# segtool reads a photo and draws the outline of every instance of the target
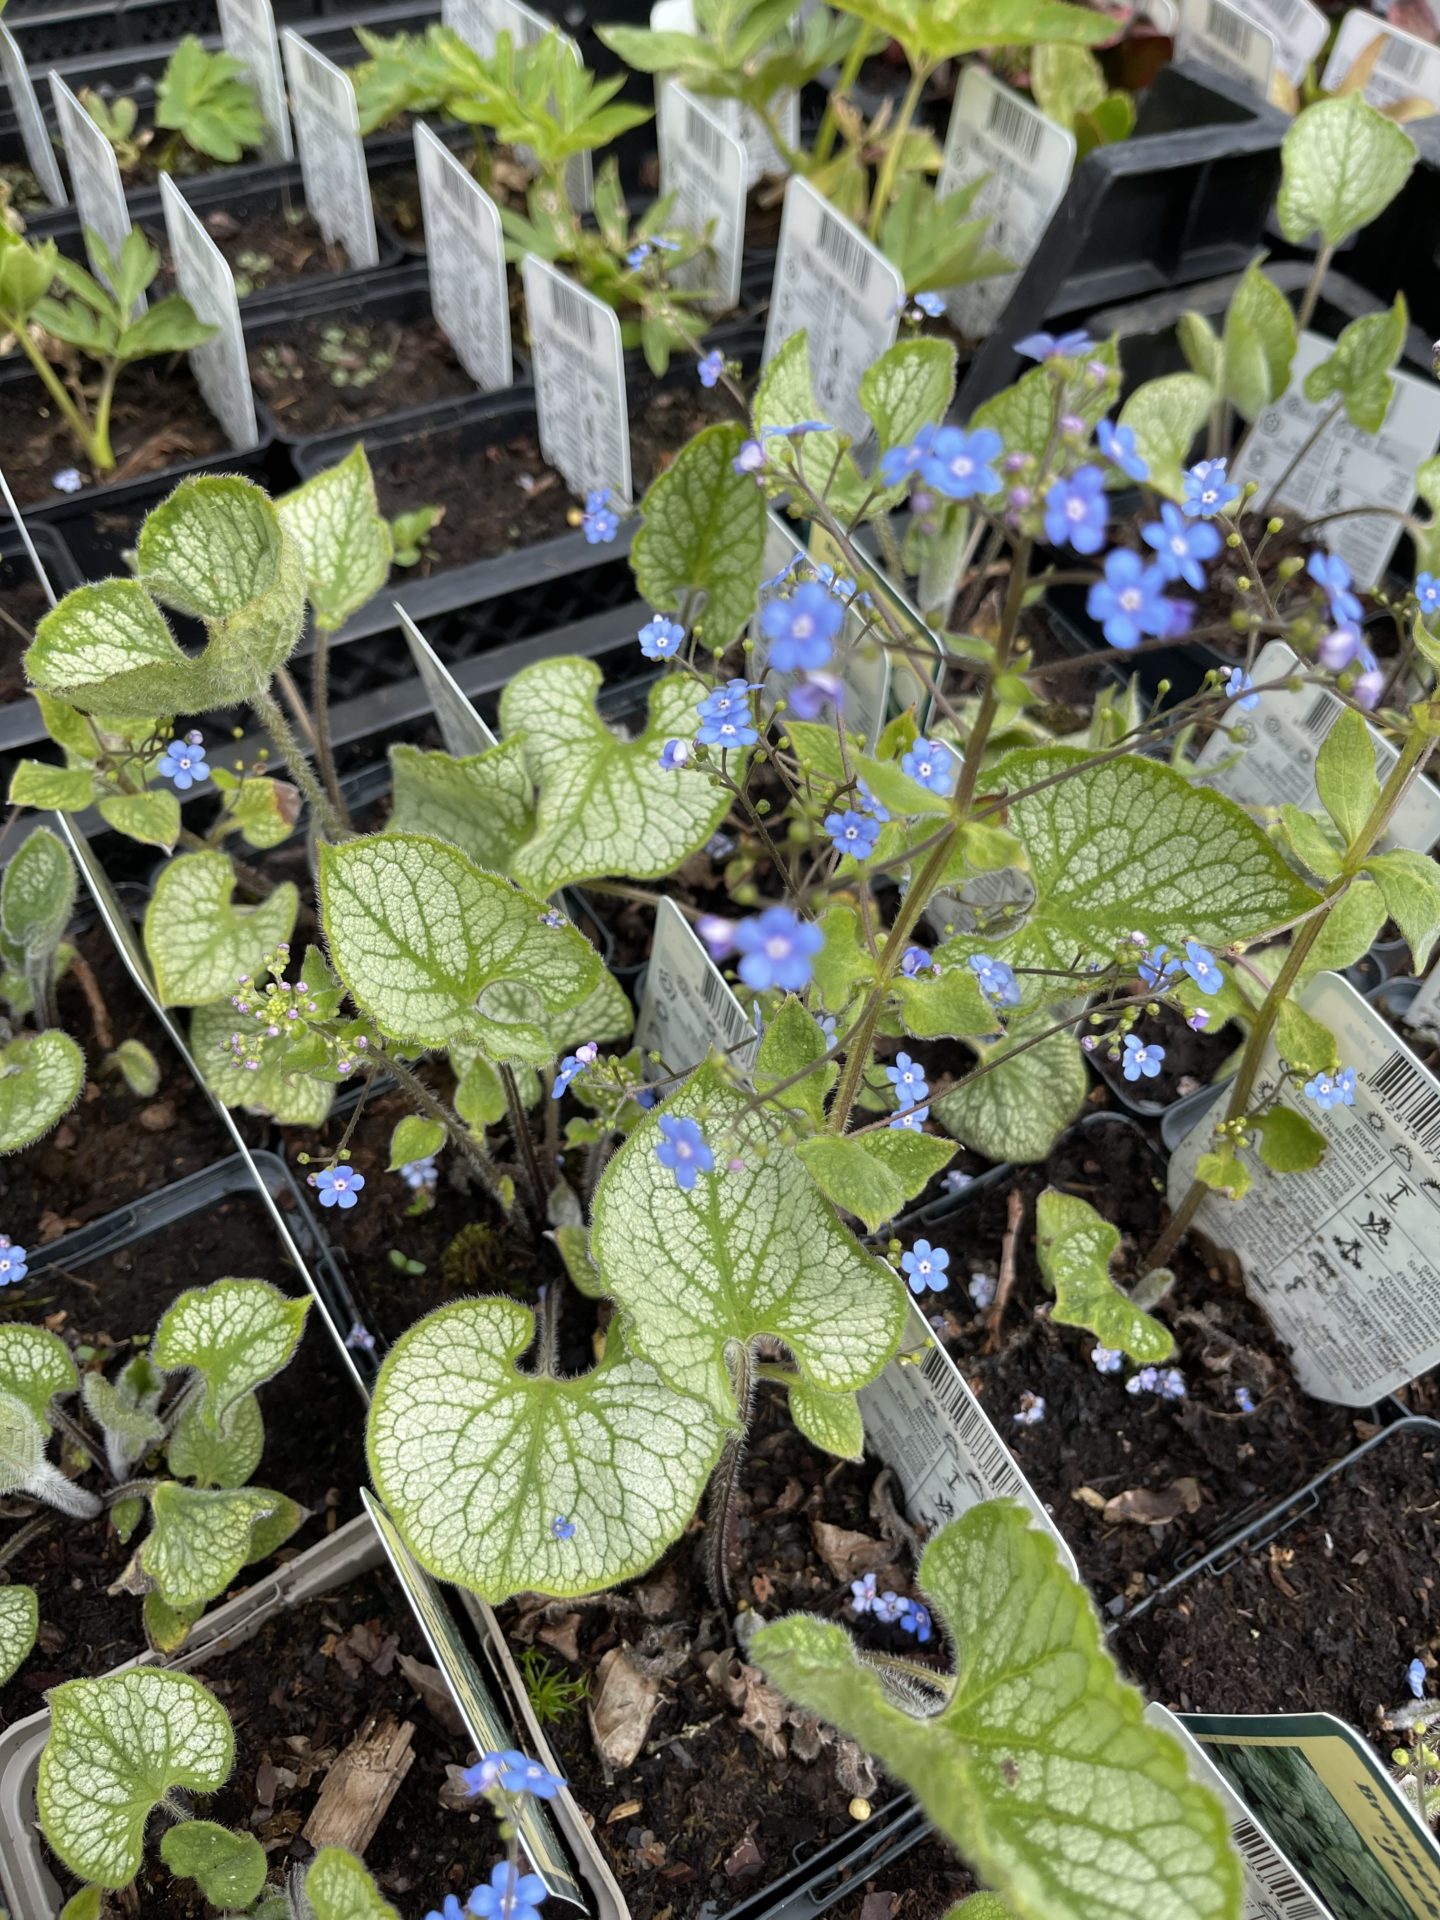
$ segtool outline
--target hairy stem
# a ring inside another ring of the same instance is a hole
[[[31,1519],[23,1525],[0,1546],[0,1569],[14,1559],[26,1548],[41,1538],[50,1531],[54,1524],[53,1513],[46,1512]]]
[[[537,1220],[543,1222],[546,1214],[546,1202],[550,1187],[543,1175],[529,1123],[511,1067],[501,1063],[498,1068],[523,1181],[531,1207]]]
[[[716,1605],[727,1610],[733,1602],[732,1568],[738,1552],[738,1501],[741,1473],[750,1422],[755,1381],[755,1354],[750,1343],[732,1342],[726,1350],[740,1422],[728,1435],[710,1482],[704,1546],[706,1579]]]
[[[317,626],[312,657],[312,701],[316,756],[322,780],[336,814],[347,833],[353,831],[351,819],[340,787],[333,749],[329,715],[328,679],[330,635]]]
[[[461,1154],[477,1177],[486,1193],[503,1212],[510,1211],[504,1198],[502,1180],[496,1164],[480,1143],[454,1112],[441,1101],[414,1070],[390,1053],[370,1064],[372,1073],[390,1072],[419,1111],[444,1127],[448,1138]]]
[[[265,688],[252,694],[250,702],[280,756],[286,764],[310,807],[315,820],[330,838],[342,838],[344,830],[316,776],[282,708],[269,689]]]

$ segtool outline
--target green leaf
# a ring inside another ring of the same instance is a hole
[[[1304,382],[1305,397],[1319,405],[1333,392],[1340,394],[1348,421],[1366,433],[1379,434],[1396,391],[1391,372],[1402,351],[1409,321],[1405,298],[1400,292],[1390,310],[1363,315],[1350,322],[1339,335],[1333,352],[1309,371]]]
[[[841,903],[828,908],[818,922],[826,942],[813,961],[814,982],[824,1008],[837,1014],[844,1008],[857,986],[871,982],[875,973],[875,961],[863,943],[858,917],[853,909]]]
[[[274,587],[285,539],[274,504],[260,486],[236,476],[206,476],[186,480],[144,519],[137,545],[136,572],[143,585],[163,604],[208,622],[229,620],[248,611]]]
[[[99,812],[107,824],[121,834],[140,843],[157,846],[168,852],[172,851],[181,831],[181,811],[178,796],[169,790],[155,789],[144,793],[107,795],[99,800]]]
[[[754,1085],[761,1092],[819,1062],[829,1049],[829,1041],[814,1018],[794,996],[789,996],[767,1027],[755,1062]],[[789,1087],[778,1097],[777,1106],[800,1109],[817,1130],[823,1125],[825,1104],[839,1072],[832,1060]]]
[[[1342,863],[1342,851],[1317,817],[1286,803],[1280,807],[1280,829],[1292,852],[1309,870],[1324,881],[1338,877]]]
[[[977,407],[971,419],[971,429],[988,425],[1000,433],[1007,452],[1026,452],[1043,457],[1056,425],[1056,383],[1047,367],[1035,367],[1014,384]],[[1096,382],[1081,394],[1069,393],[1066,408],[1092,427],[1113,403],[1115,387],[1109,382]],[[1097,344],[1087,358],[1113,369],[1117,364],[1114,340]]]
[[[1312,103],[1296,118],[1282,142],[1282,181],[1275,211],[1285,240],[1298,245],[1318,229],[1323,242],[1332,249],[1377,217],[1402,189],[1416,161],[1416,148],[1410,136],[1356,92]]]
[[[378,1493],[410,1549],[427,1569],[498,1604],[520,1590],[573,1596],[613,1586],[645,1570],[688,1525],[733,1419],[733,1404],[720,1412],[667,1384],[611,1327],[603,1360],[590,1374],[572,1380],[518,1372],[515,1363],[533,1342],[535,1316],[519,1303],[499,1297],[455,1302],[429,1315],[404,1333],[385,1361],[372,1401],[367,1438],[370,1469]],[[551,1528],[556,1516],[575,1525],[572,1537],[559,1540]]]
[[[1090,1086],[1084,1055],[1071,1032],[1059,1032],[1008,1059],[1007,1054],[1026,1038],[1025,1022],[1016,1022],[1005,1039],[978,1049],[978,1065],[990,1067],[980,1078],[963,1082],[931,1103],[932,1114],[951,1136],[993,1160],[1029,1164],[1046,1159],[1063,1130],[1077,1117]]]
[[[1048,117],[1064,128],[1073,130],[1078,120],[1098,107],[1106,96],[1107,88],[1103,71],[1094,55],[1085,47],[1057,44],[1037,47],[1030,64],[1030,84],[1036,103]]]
[[[386,584],[394,548],[389,524],[379,510],[373,478],[364,448],[359,442],[344,459],[306,481],[276,502],[280,524],[296,543],[302,556],[306,590],[318,630],[328,633],[336,631]]]
[[[1354,881],[1325,916],[1322,928],[1307,956],[1296,984],[1301,987],[1319,972],[1341,970],[1352,965],[1367,953],[1378,935],[1386,917],[1385,903],[1379,888],[1363,877]]]
[[[859,383],[859,398],[874,426],[878,448],[884,450],[911,444],[923,427],[944,421],[954,396],[957,360],[956,348],[945,340],[918,338],[897,342],[866,369]]]
[[[246,149],[261,146],[267,128],[256,91],[241,61],[222,51],[206,49],[197,36],[187,34],[174,49],[156,88],[156,126],[180,131],[187,142],[199,152],[230,165],[239,160]],[[216,1904],[248,1905],[247,1901],[237,1900]]]
[[[130,1403],[102,1374],[86,1371],[81,1380],[82,1396],[87,1411],[109,1439],[113,1439],[130,1463],[141,1460],[150,1449],[165,1439],[166,1426],[153,1409]]]
[[[223,1418],[214,1424],[206,1418],[201,1401],[187,1402],[173,1430],[167,1453],[168,1470],[175,1478],[193,1480],[200,1487],[236,1488],[244,1486],[255,1472],[263,1454],[265,1434],[262,1412],[254,1394],[245,1394],[231,1406]]]
[[[762,370],[750,407],[755,436],[763,441],[767,429],[794,426],[817,418],[807,329],[801,329],[789,337]],[[859,473],[848,453],[843,451],[844,437],[835,430],[808,434],[796,444],[800,471],[818,491],[833,471],[844,492],[859,482]]]
[[[1149,465],[1151,485],[1176,501],[1183,493],[1182,471],[1197,435],[1206,422],[1215,398],[1211,382],[1195,373],[1177,373],[1149,381],[1137,388],[1121,409],[1118,423],[1133,429],[1138,450]]]
[[[823,1133],[798,1145],[796,1152],[818,1186],[834,1204],[860,1218],[870,1233],[895,1217],[904,1205],[905,1194],[898,1179],[876,1158],[867,1153],[868,1139],[850,1139]]]
[[[864,19],[906,48],[913,68],[918,54],[932,65],[999,44],[1030,45],[1056,41],[1084,45],[1101,45],[1108,36],[1097,30],[1098,22],[1085,8],[1063,4],[1061,0],[844,0],[841,10]]]
[[[22,760],[17,766],[11,780],[9,801],[12,806],[68,812],[80,811],[92,804],[94,797],[94,776],[85,767],[62,767],[30,760]]]
[[[1055,1295],[1053,1318],[1059,1324],[1086,1328],[1107,1348],[1123,1352],[1140,1364],[1153,1364],[1168,1358],[1175,1349],[1171,1332],[1150,1314],[1135,1305],[1114,1281],[1109,1270],[1121,1238],[1119,1231],[1082,1198],[1048,1187],[1037,1199],[1037,1256],[1041,1270]]]
[[[1280,1173],[1309,1171],[1319,1164],[1326,1150],[1326,1139],[1301,1112],[1282,1104],[1277,1104],[1266,1113],[1255,1117],[1251,1123],[1260,1135],[1259,1156],[1264,1165],[1271,1170]]]
[[[445,1126],[440,1122],[413,1114],[407,1114],[398,1121],[392,1132],[387,1170],[393,1172],[412,1162],[426,1159],[440,1150],[446,1139]]]
[[[0,1687],[8,1682],[31,1652],[38,1634],[39,1616],[38,1598],[34,1589],[25,1585],[0,1586]]]
[[[125,1886],[140,1869],[146,1824],[154,1808],[176,1787],[209,1794],[225,1783],[234,1762],[234,1741],[228,1715],[213,1694],[189,1674],[157,1668],[135,1668],[103,1678],[67,1681],[50,1692],[51,1730],[40,1759],[37,1794],[42,1828],[53,1851],[74,1875],[113,1890]]]
[[[639,594],[653,609],[676,615],[686,604],[706,646],[717,652],[734,640],[753,614],[763,563],[765,536],[764,496],[751,475],[735,472],[733,462],[748,434],[742,424],[724,423],[705,428],[685,444],[675,461],[652,482],[642,501],[641,522],[631,548],[631,564]],[[700,607],[688,596],[704,594]]]
[[[37,1034],[21,1033],[0,1050],[0,1153],[15,1152],[44,1136],[75,1103],[84,1080],[84,1057],[75,1042],[59,1029],[47,1029]]]
[[[788,1403],[791,1416],[798,1430],[814,1444],[839,1458],[857,1461],[863,1457],[864,1445],[863,1419],[856,1394],[835,1393],[797,1383],[789,1390]]]
[[[1196,1179],[1226,1198],[1237,1201],[1247,1193],[1252,1183],[1252,1176],[1246,1163],[1239,1158],[1232,1146],[1226,1143],[1214,1150],[1201,1155],[1196,1165]]]
[[[1294,999],[1288,998],[1281,1003],[1276,1030],[1276,1044],[1281,1054],[1294,1070],[1309,1076],[1321,1071],[1332,1071],[1338,1064],[1336,1042],[1328,1029],[1297,1005]]]
[[[1222,350],[1221,391],[1245,420],[1252,422],[1286,390],[1297,341],[1296,319],[1286,296],[1252,263],[1240,280],[1225,316]]]
[[[35,957],[47,967],[73,916],[78,884],[76,870],[64,843],[48,827],[36,826],[11,857],[0,881],[0,924],[6,937],[28,957]]]
[[[398,1911],[383,1899],[370,1874],[354,1856],[336,1846],[319,1849],[306,1873],[304,1885],[305,1898],[314,1911],[315,1920],[401,1920]]]
[[[236,1023],[228,1000],[196,1008],[190,1022],[190,1047],[207,1085],[227,1107],[272,1115],[283,1124],[310,1127],[321,1125],[329,1113],[334,1097],[334,1083],[287,1067],[284,1052],[273,1047],[260,1049],[258,1071],[248,1072],[228,1044]]]
[[[391,1038],[413,1045],[442,1046],[461,1039],[482,1047],[493,1060],[548,1064],[554,1057],[547,1022],[577,1005],[598,983],[601,965],[595,951],[573,927],[548,925],[546,902],[475,866],[453,847],[426,837],[393,833],[362,837],[320,850],[319,885],[323,922],[333,965],[358,1006]]]
[[[164,1864],[177,1876],[194,1880],[208,1902],[215,1906],[230,1909],[248,1907],[259,1895],[267,1874],[267,1855],[254,1835],[234,1832],[209,1820],[193,1819],[168,1828],[161,1837],[160,1852]]]
[[[769,1681],[806,1709],[838,1727],[916,1794],[924,1810],[967,1861],[1028,1920],[1237,1920],[1242,1879],[1224,1810],[1215,1795],[1191,1782],[1184,1752],[1169,1734],[1143,1720],[1141,1696],[1119,1678],[1085,1589],[1063,1568],[1051,1537],[1031,1528],[1024,1509],[988,1501],[944,1528],[924,1550],[918,1579],[955,1642],[958,1674],[942,1708],[922,1718],[896,1705],[843,1628],[801,1614],[761,1628],[749,1650]]]
[[[962,962],[953,964],[941,963],[941,970],[912,977],[898,976],[892,983],[906,1032],[918,1038],[975,1036],[994,1033],[997,1024],[994,1008],[985,1000],[974,971]]]
[[[189,665],[154,600],[136,580],[113,579],[75,589],[38,623],[35,639],[25,655],[25,672],[38,688],[64,695],[66,702],[83,710],[102,707],[124,718],[148,717],[159,711],[182,709],[193,684]]]
[[[57,1396],[74,1392],[78,1385],[78,1372],[65,1342],[46,1329],[14,1320],[0,1324],[0,1390],[17,1396],[48,1426],[51,1401]]]
[[[746,1099],[703,1067],[634,1132],[609,1163],[594,1196],[591,1249],[609,1295],[621,1308],[635,1352],[651,1361],[675,1390],[705,1399],[722,1419],[733,1417],[735,1402],[725,1355],[726,1342],[765,1335],[784,1341],[803,1382],[834,1391],[856,1391],[881,1371],[897,1347],[905,1316],[905,1295],[890,1267],[866,1253],[834,1216],[795,1151],[770,1139],[764,1117],[746,1112]],[[696,1119],[722,1170],[731,1156],[741,1158],[741,1168],[702,1175],[687,1193],[656,1157],[661,1115]]]
[[[155,1365],[167,1372],[191,1368],[205,1384],[205,1415],[214,1426],[222,1422],[235,1403],[280,1372],[291,1360],[304,1328],[310,1304],[309,1298],[290,1298],[268,1283],[257,1279],[224,1278],[180,1294],[157,1325],[153,1351]]]
[[[148,1644],[154,1650],[167,1655],[178,1651],[188,1638],[191,1627],[203,1612],[203,1605],[184,1609],[170,1606],[155,1588],[144,1594],[142,1620]]]
[[[107,1055],[103,1064],[119,1073],[131,1091],[143,1099],[153,1099],[160,1086],[160,1069],[154,1055],[144,1043],[136,1039],[126,1038],[111,1054]]]
[[[1213,387],[1218,379],[1220,370],[1220,341],[1209,319],[1203,314],[1194,310],[1187,310],[1181,315],[1177,325],[1177,337],[1186,360],[1191,369]]]
[[[170,1607],[191,1612],[225,1591],[243,1566],[268,1549],[256,1546],[253,1536],[265,1524],[269,1551],[294,1532],[306,1517],[305,1510],[281,1494],[257,1487],[203,1490],[168,1481],[154,1487],[150,1495],[154,1529],[141,1546],[138,1557],[140,1569]]]
[[[399,743],[390,748],[394,793],[390,830],[425,834],[453,843],[482,869],[507,873],[516,854],[534,831],[536,797],[526,764],[524,739],[510,738],[476,755],[464,758]]]
[[[1431,856],[1404,849],[1373,855],[1365,867],[1383,895],[1386,912],[1399,928],[1410,949],[1414,971],[1423,976],[1440,933],[1440,872]]]
[[[1346,708],[1339,716],[1316,756],[1315,781],[1321,800],[1348,846],[1359,835],[1377,802],[1380,789],[1376,772],[1374,744],[1366,722],[1356,710]]]
[[[289,939],[298,914],[299,896],[295,884],[282,881],[264,901],[249,907],[234,906],[235,875],[229,858],[220,852],[182,854],[162,869],[147,907],[143,929],[144,944],[161,1004],[197,1006],[231,997],[241,974],[254,976],[264,956]]]
[[[241,776],[225,768],[216,767],[211,770],[211,779],[217,790],[231,798],[227,826],[239,832],[249,846],[263,850],[279,845],[293,833],[299,820],[300,804],[298,790],[287,781],[266,776]]]
[[[694,737],[698,696],[695,686],[679,676],[662,677],[650,692],[647,725],[635,740],[621,740],[606,726],[594,707],[602,677],[600,667],[588,659],[557,657],[524,667],[503,691],[500,714],[504,733],[524,735],[527,766],[540,795],[536,835],[513,861],[513,878],[536,893],[547,894],[574,881],[624,875],[637,880],[669,875],[686,856],[702,847],[726,816],[730,798],[696,769],[665,773],[657,763],[662,747],[673,736]],[[731,755],[733,773],[739,774],[744,755]]]
[[[495,1124],[504,1116],[507,1106],[505,1092],[497,1070],[483,1055],[477,1052],[458,1073],[454,1102],[456,1112],[469,1128],[478,1133]]]

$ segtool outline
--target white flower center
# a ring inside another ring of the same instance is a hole
[[[1120,607],[1127,612],[1134,612],[1142,605],[1142,596],[1138,588],[1131,587],[1123,590],[1119,596]]]

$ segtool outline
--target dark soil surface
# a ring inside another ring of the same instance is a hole
[[[146,1343],[162,1313],[182,1290],[226,1276],[266,1279],[293,1294],[300,1284],[283,1266],[271,1224],[260,1199],[241,1193],[124,1248],[77,1265],[51,1264],[2,1296],[4,1313],[58,1331],[85,1364],[99,1365],[111,1378],[138,1347]],[[42,1623],[40,1647],[0,1697],[0,1724],[34,1711],[44,1690],[71,1676],[100,1674],[144,1649],[140,1600],[126,1595],[107,1597],[106,1590],[120,1575],[139,1539],[123,1546],[105,1518],[79,1524],[57,1517],[52,1529],[7,1565],[3,1577],[37,1586]],[[294,1360],[258,1394],[266,1421],[266,1446],[254,1483],[283,1492],[310,1510],[311,1516],[274,1559],[246,1570],[236,1588],[246,1586],[359,1510],[358,1489],[365,1477],[362,1407],[316,1312],[312,1311]],[[13,1496],[0,1501],[0,1515],[15,1523],[39,1511],[33,1502]],[[83,1477],[98,1492],[107,1485],[102,1468],[91,1468]]]
[[[213,207],[202,214],[204,224],[235,273],[239,298],[301,280],[343,272],[350,264],[342,246],[328,247],[297,189],[290,198],[288,208],[278,196],[273,203],[233,210]]]
[[[1127,1083],[1120,1062],[1113,1062],[1103,1039],[1090,1056],[1093,1065],[1122,1101],[1139,1103],[1141,1112],[1158,1112],[1189,1094],[1211,1084],[1217,1072],[1231,1056],[1242,1039],[1241,1029],[1234,1023],[1202,1032],[1194,1031],[1180,1011],[1162,1004],[1155,1016],[1143,1012],[1132,1030],[1145,1045],[1158,1044],[1165,1052],[1158,1077]]]
[[[1112,1220],[1124,1237],[1113,1269],[1118,1285],[1131,1285],[1136,1255],[1149,1249],[1166,1217],[1160,1166],[1137,1129],[1118,1120],[1067,1135],[1044,1167],[1025,1168],[964,1198],[950,1221],[929,1224],[929,1238],[952,1253],[950,1290],[935,1301],[934,1327],[1066,1536],[1101,1606],[1139,1597],[1187,1551],[1231,1533],[1253,1506],[1267,1506],[1291,1493],[1360,1438],[1354,1415],[1302,1395],[1267,1320],[1243,1291],[1239,1272],[1223,1256],[1206,1256],[1193,1235],[1178,1256],[1176,1285],[1157,1312],[1174,1333],[1187,1396],[1178,1402],[1125,1389],[1134,1365],[1103,1375],[1091,1365],[1092,1335],[1056,1325],[1034,1252],[1035,1198],[1047,1184],[1078,1195]],[[1002,1327],[1002,1350],[988,1353],[988,1316],[975,1310],[966,1292],[972,1273],[998,1278],[1013,1186],[1025,1204],[1015,1243],[1015,1279]],[[1046,1417],[1032,1426],[1014,1419],[1025,1393],[1044,1397]],[[1236,1388],[1250,1392],[1256,1411],[1245,1416],[1236,1404]]]
[[[462,1766],[475,1756],[466,1736],[444,1727],[420,1698],[400,1662],[408,1658],[433,1673],[421,1634],[389,1576],[373,1572],[343,1589],[272,1618],[250,1641],[196,1668],[197,1676],[221,1698],[236,1728],[236,1767],[225,1787],[196,1803],[196,1812],[233,1829],[255,1832],[269,1855],[271,1885],[277,1888],[291,1863],[307,1864],[315,1850],[300,1834],[338,1757],[372,1721],[385,1719],[413,1725],[413,1762],[366,1850],[365,1864],[403,1914],[417,1916],[453,1891],[463,1900],[472,1886],[485,1881],[504,1851],[488,1809],[448,1808],[441,1801],[449,1766]],[[192,1881],[172,1879],[153,1846],[137,1881],[138,1907],[147,1920],[198,1920],[213,1913]],[[51,1859],[67,1893],[77,1884]]]
[[[474,382],[456,360],[447,338],[432,318],[363,318],[361,310],[342,310],[291,323],[284,336],[250,343],[248,356],[255,389],[271,408],[281,432],[291,436],[316,435],[411,409],[474,394]]]
[[[1418,1655],[1429,1670],[1427,1693],[1434,1695],[1440,1655],[1440,1513],[1435,1490],[1440,1461],[1440,1432],[1419,1430],[1386,1439],[1325,1486],[1318,1505],[1267,1544],[1234,1557],[1223,1573],[1190,1581],[1116,1636],[1117,1651],[1152,1697],[1183,1711],[1218,1713],[1325,1712],[1337,1715],[1368,1735],[1386,1757],[1400,1741],[1380,1727],[1381,1716],[1410,1701],[1405,1670]]]
[[[951,1907],[976,1890],[976,1881],[950,1847],[932,1834],[892,1863],[857,1876],[855,1889],[831,1909],[835,1920],[939,1920]]]
[[[1204,644],[1231,660],[1244,661],[1250,646],[1249,637],[1228,631],[1229,618],[1235,609],[1261,609],[1258,593],[1241,594],[1235,583],[1249,572],[1242,553],[1223,545],[1213,561],[1208,563],[1205,588],[1196,595],[1185,589],[1180,596],[1194,603],[1193,627],[1207,629]],[[1395,622],[1381,615],[1380,605],[1368,592],[1358,593],[1365,616],[1364,639],[1382,662],[1393,659],[1399,649]],[[1276,590],[1276,569],[1286,557],[1307,557],[1315,545],[1288,527],[1265,543],[1262,569],[1266,585],[1272,593]],[[1317,607],[1323,606],[1323,596],[1303,572],[1293,582],[1287,606],[1311,594]],[[1251,513],[1247,528],[1252,551],[1264,524]]]
[[[67,497],[53,486],[54,474],[72,468],[97,489],[141,477],[177,463],[222,452],[227,444],[225,434],[208,410],[183,356],[134,364],[122,372],[116,390],[112,420],[112,447],[118,466],[105,477],[91,474],[65,423],[36,377],[0,387],[0,464],[19,504],[52,504]]]
[[[0,620],[0,706],[22,698],[28,689],[21,663],[21,657],[39,621],[49,609],[49,603],[38,581],[27,573],[17,578],[17,569],[26,566],[23,562],[0,562],[0,610],[5,617]]]

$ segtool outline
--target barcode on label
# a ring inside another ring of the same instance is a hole
[[[1410,77],[1421,71],[1426,63],[1426,49],[1387,34],[1377,62],[1378,67],[1390,73]]]
[[[721,1027],[728,1044],[734,1045],[750,1037],[752,1030],[749,1021],[741,1009],[737,1008],[722,978],[708,967],[701,977],[701,996],[707,1010]]]
[[[590,346],[594,345],[593,316],[587,302],[581,294],[562,279],[552,278],[549,282],[551,293],[551,316],[570,333]]]
[[[986,128],[1005,144],[1028,160],[1033,160],[1038,152],[1043,132],[1042,121],[1026,111],[1021,104],[1004,93],[991,93]]]
[[[1326,691],[1320,690],[1300,722],[1302,730],[1313,739],[1320,741],[1327,737],[1344,709],[1343,703]]]
[[[1440,1091],[1425,1071],[1398,1051],[1393,1051],[1388,1058],[1373,1074],[1365,1076],[1371,1090],[1427,1157],[1432,1157],[1440,1147]]]
[[[1274,1848],[1250,1821],[1242,1817],[1233,1823],[1232,1836],[1250,1871],[1277,1905],[1281,1916],[1289,1916],[1291,1920],[1314,1920],[1316,1906],[1305,1891],[1295,1880]]]
[[[1023,1477],[956,1375],[943,1350],[933,1345],[927,1352],[919,1370],[950,1423],[961,1446],[985,1484],[990,1496],[1025,1500],[1026,1490]]]
[[[834,263],[847,281],[853,282],[856,293],[863,295],[869,274],[870,264],[869,250],[861,240],[847,231],[843,225],[822,208],[819,212],[818,244],[820,251]]]
[[[685,128],[687,141],[702,161],[712,168],[719,168],[723,161],[723,139],[719,129],[691,104],[687,102],[685,114]]]
[[[1242,19],[1222,5],[1220,0],[1208,0],[1206,19],[1207,31],[1215,41],[1240,58],[1246,58],[1251,38],[1251,30]]]

